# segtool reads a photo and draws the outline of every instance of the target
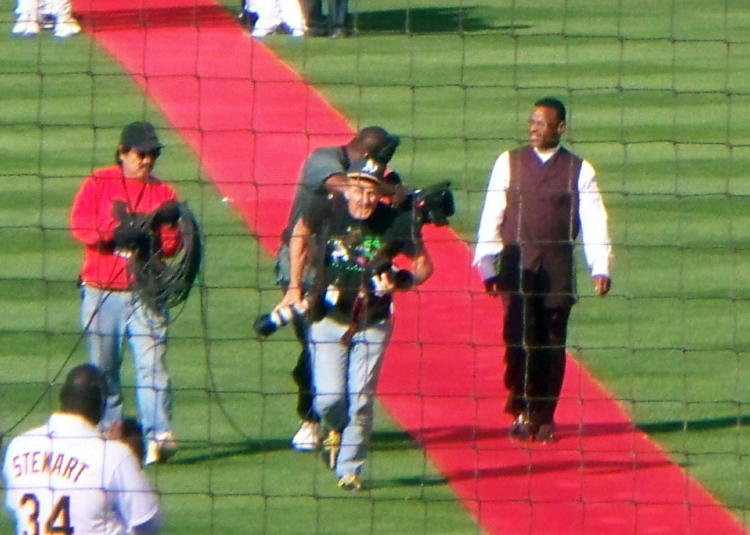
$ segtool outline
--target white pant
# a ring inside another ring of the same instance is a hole
[[[254,12],[258,15],[253,34],[257,36],[262,36],[270,34],[280,25],[286,24],[293,33],[300,34],[304,33],[305,29],[305,22],[298,0],[246,0],[246,10]]]
[[[39,21],[41,15],[46,14],[55,16],[58,21],[67,21],[72,19],[71,0],[18,0],[15,12],[19,19],[21,18],[25,20],[34,21]]]

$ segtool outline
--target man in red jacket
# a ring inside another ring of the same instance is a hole
[[[145,304],[134,289],[135,270],[139,264],[156,256],[167,257],[177,254],[182,245],[178,222],[180,211],[174,188],[152,176],[152,170],[162,148],[153,126],[145,122],[133,122],[123,129],[116,154],[116,165],[96,170],[85,178],[74,200],[70,220],[71,232],[76,239],[84,244],[84,260],[80,275],[82,301],[81,322],[86,336],[89,362],[103,370],[107,383],[107,404],[103,420],[104,429],[122,420],[122,403],[120,377],[124,340],[128,341],[132,353],[135,371],[137,404],[146,444],[146,464],[165,460],[176,451],[176,442],[172,431],[170,382],[165,363],[168,318],[166,309]]]

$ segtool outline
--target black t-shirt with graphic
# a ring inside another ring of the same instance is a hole
[[[332,195],[327,198],[312,199],[303,210],[303,217],[315,237],[312,262],[318,273],[316,288],[319,295],[318,307],[313,319],[318,320],[327,315],[342,323],[349,323],[352,319],[354,309],[365,324],[372,324],[390,316],[391,295],[377,296],[371,291],[372,266],[401,254],[414,258],[421,246],[421,239],[410,212],[399,211],[380,202],[372,215],[364,220],[357,220],[350,215],[346,199],[340,195]],[[355,302],[359,293],[366,297],[355,306]]]

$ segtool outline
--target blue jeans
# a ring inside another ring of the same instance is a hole
[[[337,477],[359,473],[365,460],[373,422],[373,409],[375,390],[384,352],[392,330],[392,322],[387,320],[357,332],[348,347],[339,340],[348,327],[328,318],[312,324],[310,330],[310,349],[313,367],[313,378],[315,390],[314,407],[322,422],[324,429],[342,430],[342,442],[336,466]]]
[[[107,429],[111,422],[122,419],[122,402],[120,378],[124,342],[127,338],[132,353],[136,384],[136,395],[139,417],[146,439],[153,438],[155,434],[171,430],[171,386],[165,363],[167,324],[167,317],[150,310],[131,292],[103,290],[84,285],[82,291],[81,321],[86,337],[89,362],[102,370],[107,382],[107,402],[102,426]]]

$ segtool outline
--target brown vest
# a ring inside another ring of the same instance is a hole
[[[524,271],[542,275],[542,280],[535,290],[550,294],[545,297],[546,306],[558,306],[571,305],[575,301],[574,266],[573,248],[580,229],[579,212],[578,181],[582,160],[562,147],[545,163],[541,161],[532,148],[527,146],[510,152],[510,182],[506,195],[507,205],[499,231],[504,245],[504,256]]]

